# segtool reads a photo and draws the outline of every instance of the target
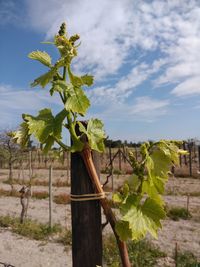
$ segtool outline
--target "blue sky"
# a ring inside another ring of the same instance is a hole
[[[50,52],[55,60],[57,55],[54,49],[47,45],[41,44],[42,41],[51,40],[63,21],[67,21],[69,34],[79,33],[81,37],[81,45],[79,49],[79,55],[73,66],[76,73],[89,73],[95,76],[95,83],[93,87],[85,90],[93,103],[87,117],[98,117],[104,121],[106,133],[110,138],[134,141],[144,140],[200,138],[200,14],[200,1],[175,0],[171,1],[157,0],[153,1],[113,0],[67,0],[33,0],[0,0],[0,32],[1,36],[0,47],[0,125],[1,129],[15,128],[20,122],[22,113],[36,114],[39,109],[50,106],[56,113],[61,107],[57,97],[52,98],[48,96],[48,89],[30,88],[30,83],[37,77],[46,71],[39,63],[29,60],[27,54],[34,50],[40,50]]]

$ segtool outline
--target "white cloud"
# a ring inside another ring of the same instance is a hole
[[[92,116],[96,116],[96,115],[105,121],[109,120],[110,121],[117,121],[122,122],[127,121],[130,123],[134,121],[141,121],[150,122],[154,121],[160,117],[161,116],[165,115],[167,111],[170,104],[170,100],[164,100],[156,99],[146,96],[142,96],[144,97],[138,97],[130,103],[129,104],[120,102],[114,102],[111,100],[108,105],[108,101],[107,103],[106,101],[104,107],[103,105],[101,111],[96,114],[92,114]]]
[[[176,95],[177,96],[186,96],[191,95],[200,94],[200,77],[196,77],[194,78],[188,79],[185,81],[181,83],[172,90],[172,94]]]
[[[115,73],[123,63],[131,45],[131,38],[132,34],[131,30],[132,10],[132,1],[128,0],[117,0],[113,1],[101,0],[93,0],[95,1],[83,0],[68,1],[62,0],[57,1],[51,0],[45,1],[35,0],[34,2],[27,0],[28,9],[29,13],[31,26],[40,31],[47,31],[47,38],[52,38],[58,30],[61,22],[66,21],[69,26],[70,33],[80,33],[82,44],[80,48],[79,57],[79,67],[86,67],[99,76]]]
[[[67,20],[70,34],[80,33],[82,42],[79,53],[79,61],[75,68],[81,71],[85,70],[93,73],[97,79],[107,81],[106,85],[101,84],[88,93],[96,107],[103,110],[105,116],[120,114],[125,118],[129,114],[142,118],[156,117],[165,113],[170,102],[166,100],[153,99],[145,96],[129,101],[136,89],[151,78],[155,80],[153,86],[160,87],[170,83],[172,96],[194,95],[199,94],[200,60],[200,2],[196,0],[175,0],[171,1],[155,0],[151,1],[115,0],[67,0],[48,0],[44,1],[38,0],[25,0],[27,8],[27,26],[41,32],[46,32],[46,38],[51,39],[58,30],[61,23]],[[126,67],[122,77],[117,75]],[[108,77],[112,77],[115,82],[109,83]],[[139,112],[143,115],[138,116]]]
[[[41,91],[35,90],[22,90],[12,87],[8,85],[0,85],[0,92],[1,96],[0,101],[0,110],[1,118],[4,118],[0,122],[0,127],[12,127],[18,125],[21,121],[21,113],[29,113],[35,115],[37,114],[38,110],[46,107],[50,109],[53,105],[56,106],[59,102],[57,97],[50,97],[47,95],[48,91],[46,90],[39,90]]]
[[[164,1],[158,0],[151,1],[113,0],[109,1],[105,0],[78,0],[72,1],[58,0],[36,1],[26,0],[28,9],[29,19],[30,26],[39,31],[47,31],[46,38],[51,38],[57,31],[62,21],[67,21],[70,33],[80,33],[82,42],[80,49],[78,66],[80,70],[84,68],[96,75],[96,78],[105,77],[112,74],[116,74],[125,63],[130,55],[135,61],[138,55],[134,54],[135,48],[141,48],[144,54],[159,50],[162,56],[168,64],[155,82],[157,86],[167,83],[180,83],[184,80],[192,77],[196,77],[200,75],[200,55],[199,51],[200,43],[200,1],[191,0],[193,1],[185,0]],[[131,78],[132,72],[130,71],[129,79],[119,81],[119,85],[121,89],[130,87],[139,82],[139,78]],[[149,75],[143,72],[144,77],[139,76],[143,81],[149,78]],[[145,71],[148,72],[148,66]]]

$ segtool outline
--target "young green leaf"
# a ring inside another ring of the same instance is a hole
[[[73,87],[69,87],[70,91],[68,91],[69,95],[65,104],[65,106],[66,110],[67,110],[78,113],[81,115],[85,115],[86,112],[90,105],[90,101],[89,100],[82,89],[81,88]]]
[[[106,137],[103,127],[104,126],[101,120],[97,119],[90,119],[88,122],[87,126],[87,130],[80,121],[79,123],[78,121],[79,126],[79,130],[87,136],[89,144],[91,149],[101,152],[105,151],[104,150],[104,140]]]
[[[134,240],[139,240],[144,237],[148,231],[154,238],[157,238],[157,233],[159,228],[161,228],[161,223],[160,221],[165,218],[165,212],[162,206],[159,205],[155,200],[148,198],[147,198],[144,203],[140,206],[137,207],[133,205],[132,206],[122,218],[122,221],[128,222],[129,224],[129,228],[131,231],[131,239]]]
[[[35,87],[35,86],[39,85],[44,88],[51,80],[52,82],[53,77],[56,75],[57,71],[57,70],[54,66],[51,70],[46,73],[35,79],[33,83],[31,83],[31,87]]]
[[[65,118],[67,114],[66,110],[64,109],[54,117],[50,109],[44,109],[40,111],[38,116],[33,116],[26,114],[23,115],[25,121],[28,129],[28,134],[30,135],[34,135],[36,139],[38,139],[40,143],[45,144],[44,148],[44,152],[47,152],[53,146],[54,142],[54,141],[61,140],[62,136],[61,137],[62,127],[62,123]]]
[[[51,62],[51,58],[49,54],[43,51],[44,52],[40,51],[36,50],[38,51],[34,51],[29,54],[28,57],[32,59],[37,60],[48,67],[52,67]]]
[[[115,229],[117,233],[120,238],[120,240],[125,241],[127,241],[132,235],[131,229],[129,227],[129,223],[126,221],[119,220],[121,221],[117,221],[115,228]]]
[[[89,75],[87,75],[87,74],[80,77],[74,75],[71,71],[70,67],[68,67],[68,72],[70,80],[70,81],[74,86],[79,87],[84,85],[91,86],[93,83],[93,76]]]
[[[13,140],[17,142],[16,143],[22,146],[23,147],[24,147],[28,144],[29,136],[30,138],[29,130],[27,122],[23,122],[20,124],[20,128],[19,130],[14,132]]]

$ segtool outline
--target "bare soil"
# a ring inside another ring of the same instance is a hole
[[[163,223],[163,229],[159,231],[159,236],[158,240],[153,240],[149,237],[155,245],[168,254],[166,258],[159,261],[157,266],[175,266],[173,258],[176,242],[178,245],[178,250],[182,252],[187,251],[191,251],[200,261],[200,179],[188,178],[170,178],[166,188],[165,201],[169,207],[187,207],[188,197],[187,195],[190,194],[189,201],[189,210],[193,216],[188,220],[184,220],[174,221],[167,218]],[[52,241],[46,242],[37,241],[22,237],[13,233],[8,229],[0,228],[0,262],[4,262],[9,263],[17,267],[31,267],[46,266],[57,267],[72,266],[71,259],[71,247],[66,248],[62,245]],[[28,217],[44,223],[48,223],[49,214],[48,207],[49,209],[48,199],[41,200],[31,199],[28,212]],[[2,197],[0,199],[0,215],[8,215],[19,217],[21,210],[20,199],[15,197]],[[58,223],[70,229],[71,225],[71,218],[70,205],[60,205],[53,203],[53,223]],[[8,170],[0,170],[0,188],[10,189],[10,185],[3,183],[7,178]],[[43,169],[41,170],[36,170],[34,175],[36,179],[44,179],[48,180],[48,170]],[[64,181],[68,179],[65,170],[55,170],[53,176],[54,180],[58,178]],[[113,180],[114,182],[114,189],[118,188],[124,179],[129,176],[115,175]],[[70,193],[70,187],[53,187],[53,195],[63,192]],[[48,186],[35,186],[31,189],[35,191],[48,191]],[[110,232],[109,226],[106,226],[105,233]],[[15,185],[16,190],[20,189],[22,185]],[[14,176],[18,179],[18,173],[16,169]],[[111,180],[106,188],[111,187]],[[102,182],[107,177],[103,175]],[[29,176],[27,171],[26,177]]]

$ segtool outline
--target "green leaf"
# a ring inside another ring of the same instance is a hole
[[[73,144],[70,149],[70,152],[75,153],[73,152],[78,152],[83,150],[84,145],[81,141],[79,136],[78,139],[77,139],[73,141]]]
[[[48,136],[48,137],[45,142],[45,146],[43,147],[43,151],[46,155],[50,149],[51,151],[51,149],[53,145],[55,140],[54,139],[52,136]]]
[[[44,148],[44,152],[47,152],[53,145],[55,140],[61,140],[62,136],[61,137],[62,127],[62,123],[66,116],[67,112],[65,109],[64,109],[54,117],[50,109],[44,109],[40,111],[39,110],[39,115],[35,117],[27,114],[24,115],[24,118],[28,126],[28,131],[29,135],[33,134],[38,141],[43,144],[45,144]]]
[[[101,120],[95,119],[90,119],[88,122],[87,126],[87,130],[80,121],[79,123],[78,121],[79,126],[79,130],[87,136],[90,147],[90,148],[99,152],[103,152],[104,150],[104,140],[106,137],[103,127],[104,126]]]
[[[45,142],[49,135],[53,134],[54,117],[53,116],[50,109],[44,109],[40,111],[39,110],[39,115],[35,117],[30,115],[24,115],[24,117],[27,122],[29,129],[29,134],[33,134],[41,143],[45,143]]]
[[[81,88],[73,87],[68,88],[70,89],[69,95],[65,104],[65,108],[70,111],[79,113],[81,115],[85,115],[86,112],[90,105],[90,101],[89,100],[82,89]]]
[[[65,92],[65,94],[69,96],[70,92],[73,92],[73,87],[70,83],[68,84],[67,85],[66,81],[60,80],[56,80],[58,81],[54,81],[53,84],[52,89],[50,90],[56,91],[61,93]]]
[[[29,54],[28,57],[32,59],[37,60],[43,64],[49,67],[51,67],[51,58],[49,54],[43,51],[44,52],[40,51],[36,50],[38,51],[34,51]]]
[[[22,122],[24,123],[21,123],[20,128],[18,131],[14,132],[13,140],[18,144],[19,144],[23,147],[25,147],[28,143],[30,135],[29,132],[28,124],[26,122]]]
[[[53,78],[56,74],[57,70],[56,68],[52,68],[51,70],[46,73],[35,79],[33,83],[31,83],[31,87],[35,87],[35,86],[39,85],[44,88]]]
[[[157,238],[157,233],[159,228],[161,228],[161,223],[160,221],[165,218],[165,212],[162,206],[159,205],[155,200],[148,198],[147,198],[142,206],[137,206],[139,207],[132,205],[132,206],[122,218],[122,220],[129,223],[129,228],[131,231],[131,239],[134,240],[139,240],[144,237],[145,237],[148,231],[153,237]]]
[[[62,124],[67,115],[67,111],[64,109],[56,115],[54,121],[54,136],[59,139],[61,139],[62,135],[61,137],[62,128]]]
[[[151,155],[151,158],[153,162],[154,166],[152,170],[150,170],[151,175],[155,177],[157,176],[166,179],[168,179],[168,173],[172,164],[172,162],[171,158],[167,155],[166,154],[163,150],[157,149],[156,150],[155,149]]]
[[[132,192],[136,192],[138,189],[141,183],[141,181],[136,174],[131,175],[128,179],[128,183],[130,188]]]
[[[127,241],[130,237],[132,234],[131,229],[129,229],[129,223],[127,221],[123,221],[119,220],[121,221],[117,221],[115,227],[115,229],[117,233],[120,238],[121,241]]]
[[[126,183],[123,185],[122,192],[119,193],[119,192],[113,194],[112,198],[114,202],[119,203],[125,203],[127,199],[129,192],[129,187],[127,183]]]
[[[147,180],[145,180],[144,182],[143,180],[142,187],[142,193],[147,193],[150,198],[155,200],[158,204],[163,205],[164,205],[164,202],[160,194],[159,193],[164,191],[164,182],[162,186],[160,183],[159,187],[155,180],[153,184],[149,184],[151,183]]]
[[[93,84],[94,78],[93,76],[89,75],[85,74],[87,75],[81,76],[82,84],[83,85],[91,86]]]
[[[79,77],[74,75],[71,71],[70,67],[68,67],[68,72],[70,80],[71,83],[76,87],[80,87],[84,85],[91,86],[93,84],[93,80],[94,80],[93,76],[89,75],[85,74],[87,75],[81,76]]]

